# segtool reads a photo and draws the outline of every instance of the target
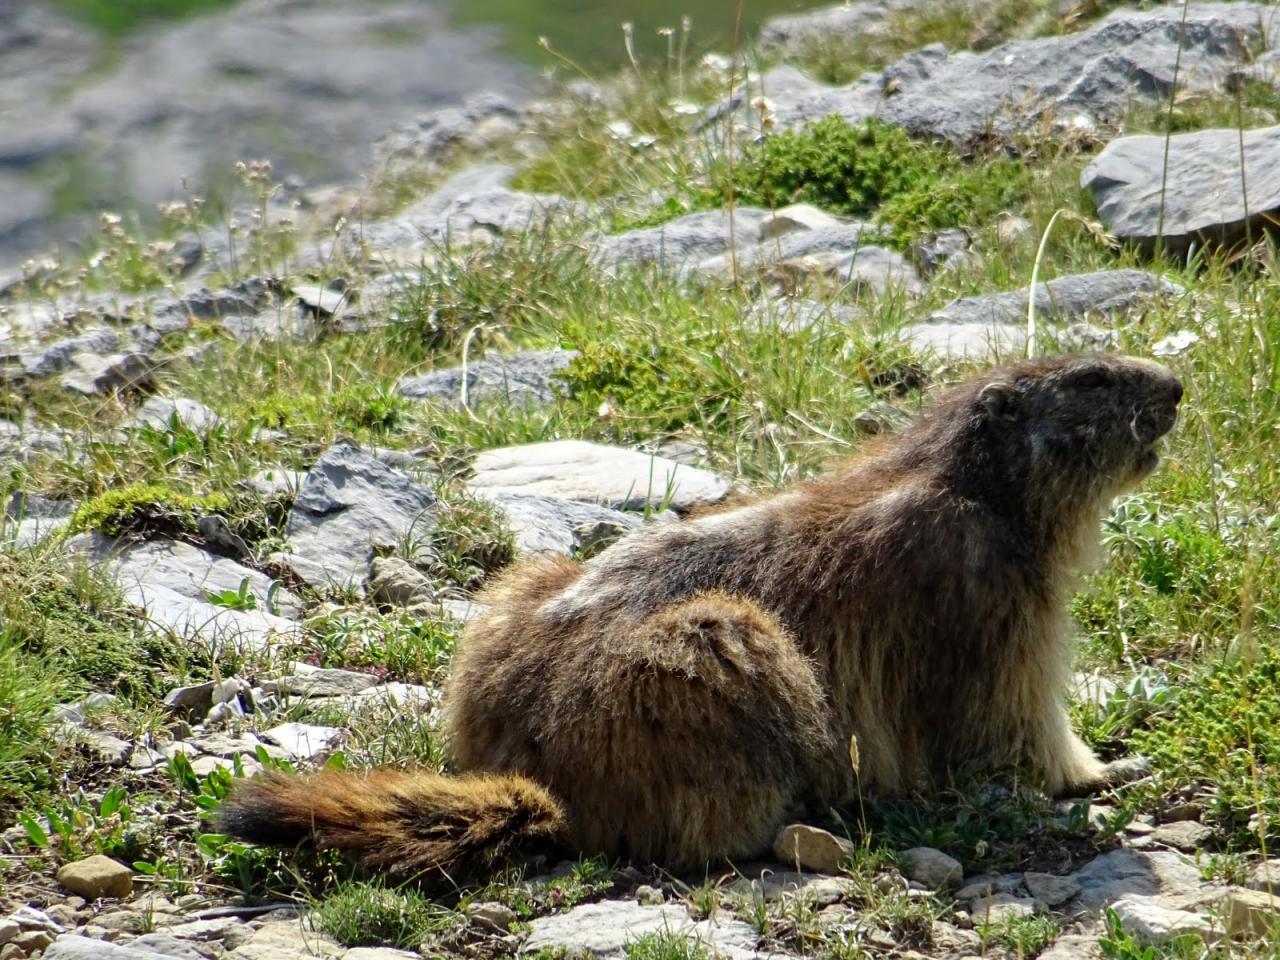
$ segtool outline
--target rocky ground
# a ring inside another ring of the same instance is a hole
[[[367,184],[300,195],[282,189],[267,166],[246,161],[232,217],[211,223],[194,198],[167,211],[165,227],[145,235],[125,215],[104,214],[99,249],[33,261],[0,282],[0,446],[6,514],[0,535],[0,737],[0,958],[383,958],[434,955],[1054,957],[1272,956],[1277,917],[1268,852],[1280,807],[1275,465],[1280,339],[1272,225],[1280,203],[1280,27],[1273,7],[1240,2],[1113,10],[861,0],[766,26],[761,60],[641,65],[606,84],[575,83],[557,99],[520,106],[490,95],[390,132]],[[810,474],[869,435],[899,428],[937,386],[998,358],[1078,346],[1121,349],[1174,363],[1191,389],[1165,468],[1107,519],[1103,561],[1072,604],[1082,639],[1074,712],[1082,732],[1105,756],[1148,755],[1151,775],[1108,796],[1050,801],[1011,775],[930,797],[878,798],[779,834],[774,861],[679,878],[648,864],[549,863],[474,891],[389,890],[322,855],[255,850],[209,833],[204,819],[237,775],[314,765],[440,764],[439,685],[477,585],[514,558],[545,552],[588,558],[631,529]]]

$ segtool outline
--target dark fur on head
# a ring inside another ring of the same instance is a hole
[[[851,800],[857,786],[890,791],[926,786],[956,773],[1022,763],[1052,792],[1095,787],[1108,772],[1071,729],[1063,701],[1070,662],[1065,598],[1110,498],[1155,467],[1154,444],[1174,423],[1182,386],[1165,369],[1147,361],[1097,354],[1034,360],[997,369],[947,392],[908,431],[867,444],[860,456],[818,479],[730,510],[642,529],[585,564],[557,558],[535,559],[508,572],[481,597],[492,609],[468,627],[454,661],[445,704],[453,768],[515,777],[465,815],[491,825],[481,810],[538,783],[551,795],[525,805],[568,849],[657,860],[677,869],[761,854],[784,819]],[[309,809],[322,842],[358,849],[371,863],[443,861],[483,865],[485,858],[446,843],[424,854],[386,821],[406,822],[362,799],[365,813],[334,830],[342,806],[321,812],[304,780],[239,788],[239,809],[289,809],[293,827],[304,827]],[[847,758],[850,737],[858,740],[862,765],[857,784]]]

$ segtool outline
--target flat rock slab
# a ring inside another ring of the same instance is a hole
[[[518,551],[525,555],[552,553],[569,556],[578,551],[595,547],[601,543],[614,540],[643,524],[641,517],[591,503],[544,496],[508,493],[493,494],[491,499],[504,514],[508,527],[514,534]]]
[[[722,254],[735,244],[754,245],[760,241],[762,226],[772,215],[762,208],[738,207],[730,214],[723,210],[692,213],[662,224],[600,238],[595,245],[596,254],[603,262],[611,264],[655,264],[677,270],[691,267],[709,258]]]
[[[171,631],[188,640],[233,642],[260,649],[277,640],[296,636],[301,628],[287,617],[268,612],[270,598],[284,611],[298,611],[298,600],[264,574],[182,542],[160,540],[129,546],[94,533],[73,539],[68,546],[84,551],[92,560],[106,565],[120,585],[126,601],[145,610],[149,627],[165,632]],[[256,609],[238,610],[209,603],[209,594],[238,590],[246,580],[248,592],[255,598]]]
[[[340,728],[290,722],[272,728],[264,732],[263,736],[278,745],[294,758],[309,759],[327,751],[342,735]]]
[[[420,262],[423,254],[431,254],[449,243],[460,243],[541,228],[553,220],[580,218],[588,212],[584,203],[557,195],[524,193],[507,187],[515,168],[503,165],[482,165],[467,168],[449,178],[432,194],[391,218],[353,228],[348,241],[352,250],[367,250],[376,258],[394,261]]]
[[[1063,276],[1035,286],[1036,322],[1046,336],[1068,347],[1105,347],[1109,334],[1082,321],[1093,316],[1113,323],[1153,302],[1158,296],[1179,296],[1184,288],[1145,270],[1122,269]],[[1014,357],[1023,354],[1026,344],[1026,324],[1031,287],[955,299],[930,315],[925,322],[904,326],[898,335],[915,350],[947,358]]]
[[[58,937],[43,953],[45,960],[176,960],[174,952],[156,952],[150,949],[112,943],[75,934],[65,934]]]
[[[1169,5],[1146,11],[1118,10],[1084,30],[1066,35],[1012,41],[980,53],[950,53],[937,43],[913,52],[881,71],[868,73],[847,86],[835,87],[815,82],[790,66],[778,67],[763,77],[762,91],[773,102],[776,121],[782,129],[837,114],[855,123],[874,116],[923,137],[940,138],[965,147],[994,135],[1005,137],[1037,130],[1047,120],[1088,130],[1119,121],[1136,105],[1158,103],[1173,86],[1175,62],[1179,64],[1178,91],[1218,91],[1226,77],[1251,60],[1263,44],[1262,25],[1268,22],[1270,7],[1250,3],[1192,4],[1182,31],[1182,5]],[[754,91],[738,100],[741,106],[756,95]]]
[[[727,251],[705,259],[696,265],[697,272],[711,274],[730,274],[734,268],[741,272],[767,269],[777,263],[803,257],[831,253],[854,254],[863,249],[872,247],[881,239],[879,228],[865,222],[844,222],[837,225],[795,230],[772,238],[755,241],[748,235],[742,235],[731,253]]]
[[[1082,318],[1090,314],[1115,315],[1151,302],[1158,295],[1175,296],[1184,292],[1182,287],[1147,271],[1132,269],[1119,269],[1063,276],[1034,286],[1037,321],[1063,323]],[[934,323],[973,324],[1020,324],[1025,327],[1031,288],[1025,287],[1018,290],[958,298],[931,314],[927,321]]]
[[[730,493],[730,482],[714,473],[654,455],[582,441],[562,440],[481,451],[476,457],[470,487],[477,495],[522,494],[603,504],[620,510],[665,505],[680,512],[699,504],[719,502]]]
[[[1163,851],[1155,852],[1121,849],[1100,855],[1069,878],[1080,887],[1079,901],[1086,909],[1097,910],[1123,897],[1158,898],[1162,906],[1169,909],[1191,909],[1220,899],[1227,889],[1221,885],[1204,881],[1195,865],[1185,855]]]
[[[207,433],[221,422],[219,415],[203,403],[187,398],[172,398],[154,396],[147,399],[136,412],[121,425],[125,429],[137,429],[148,428],[164,431],[172,429],[175,422],[179,425],[199,434]]]
[[[432,491],[364,451],[350,441],[342,440],[329,449],[308,473],[298,493],[285,530],[292,552],[280,557],[317,590],[364,583],[370,572],[369,564],[378,548],[395,549],[407,535],[425,536],[433,527],[436,499]]]
[[[521,954],[530,954],[545,949],[565,948],[571,954],[587,953],[602,960],[623,960],[627,955],[626,946],[646,936],[668,934],[686,938],[703,945],[711,955],[738,960],[768,956],[758,951],[759,936],[750,924],[737,920],[694,922],[683,907],[671,905],[641,905],[631,901],[605,901],[577,907],[564,913],[538,918],[532,922],[529,936],[521,948]]]
[[[453,407],[463,407],[463,387],[465,383],[465,405],[472,408],[483,401],[518,405],[550,403],[554,398],[553,375],[568,365],[578,354],[574,351],[556,349],[537,351],[524,351],[505,357],[489,357],[471,362],[464,368],[459,366],[405,379],[398,384],[397,393],[408,398],[435,400]]]
[[[1112,234],[1150,248],[1160,236],[1171,249],[1184,250],[1192,241],[1230,243],[1245,238],[1249,226],[1258,231],[1274,222],[1280,207],[1280,125],[1243,132],[1243,172],[1241,162],[1241,135],[1234,129],[1210,129],[1170,137],[1144,136],[1123,137],[1110,143],[1081,174],[1081,185],[1092,193],[1101,219]],[[1166,143],[1168,164],[1165,172]]]

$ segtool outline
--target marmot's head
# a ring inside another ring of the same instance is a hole
[[[998,451],[1008,445],[1010,455],[1029,455],[1028,478],[1065,490],[1072,488],[1114,495],[1149,474],[1158,463],[1157,442],[1173,427],[1184,388],[1176,376],[1160,365],[1143,359],[1101,354],[1087,354],[1038,359],[993,371],[975,384],[971,399]]]

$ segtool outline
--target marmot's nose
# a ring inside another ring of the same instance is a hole
[[[1180,403],[1184,393],[1184,387],[1179,379],[1173,377],[1171,385],[1171,392],[1174,405]]]

